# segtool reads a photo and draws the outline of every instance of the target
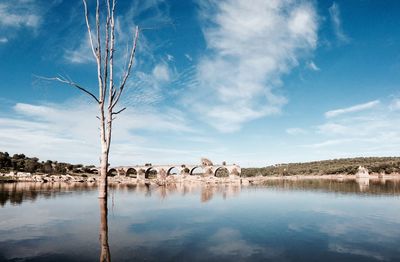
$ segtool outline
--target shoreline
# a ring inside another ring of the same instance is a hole
[[[141,179],[133,177],[121,176],[108,177],[108,184],[127,184],[132,185],[141,184],[156,185],[160,186],[172,184],[187,183],[216,184],[240,184],[244,185],[255,184],[260,184],[265,181],[282,180],[335,180],[339,181],[350,180],[383,180],[400,180],[400,174],[396,173],[384,175],[373,173],[365,177],[357,177],[357,175],[340,174],[330,175],[303,175],[281,176],[265,176],[243,177],[238,176],[220,177],[197,175],[170,175],[164,178],[149,178]],[[55,182],[78,183],[98,183],[98,175],[88,174],[45,175],[47,174],[39,175],[19,172],[17,173],[7,173],[9,174],[0,173],[0,183],[25,182],[33,182],[48,183]]]

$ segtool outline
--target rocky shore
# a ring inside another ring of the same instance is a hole
[[[192,183],[217,184],[240,184],[244,185],[257,184],[261,184],[265,181],[276,180],[295,180],[318,179],[340,180],[359,179],[356,175],[334,175],[286,176],[267,176],[241,177],[233,175],[226,177],[221,177],[198,175],[170,175],[165,177],[149,178],[140,178],[116,175],[108,178],[109,184],[143,184],[156,185],[160,186],[165,185],[183,183],[187,182]],[[99,176],[94,174],[61,174],[59,175],[33,174],[21,172],[0,173],[0,182],[39,182],[43,183],[52,182],[83,183],[97,183]],[[400,179],[400,174],[392,174],[388,175],[380,174],[369,174],[367,179]]]
[[[197,182],[210,184],[241,183],[242,179],[238,176],[220,177],[196,175],[170,175],[165,177],[145,178],[140,178],[116,175],[108,177],[108,182],[112,184],[134,184],[165,185],[186,182]],[[97,183],[99,176],[94,174],[72,174],[48,175],[44,174],[40,175],[21,172],[9,172],[11,173],[0,174],[0,182],[42,182],[40,183],[55,182],[80,183]]]

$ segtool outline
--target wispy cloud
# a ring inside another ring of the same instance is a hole
[[[169,12],[164,0],[151,0],[147,1],[143,1],[133,2],[127,10],[119,10],[117,5],[118,12],[115,19],[115,25],[116,43],[118,51],[115,54],[114,61],[116,70],[123,71],[129,52],[127,48],[131,46],[132,36],[137,25],[145,29],[147,26],[162,25],[170,23]],[[69,43],[70,47],[66,48],[64,54],[65,61],[69,63],[86,64],[95,60],[92,57],[86,27],[83,23],[81,29],[78,34],[82,35],[79,37],[74,36],[73,41]],[[154,45],[147,39],[146,32],[148,31],[141,31],[136,56],[145,57],[146,64],[150,64],[154,63],[154,59],[153,55],[154,49]],[[140,67],[141,60],[135,60],[135,67]],[[159,9],[161,5],[165,6],[164,10]],[[173,56],[169,55],[166,59],[173,58]],[[72,24],[74,27],[76,24]]]
[[[170,79],[170,73],[167,65],[162,63],[156,65],[152,73],[155,79],[161,81],[169,81]]]
[[[36,37],[40,34],[42,26],[46,21],[46,17],[49,11],[62,2],[62,0],[50,0],[46,1],[42,0],[0,0],[0,44],[4,44],[9,42],[21,35],[25,37],[30,36]],[[31,34],[27,34],[29,31]]]
[[[167,62],[172,63],[175,58],[168,53],[161,58],[154,55],[159,51],[156,43],[149,41],[146,34],[151,31],[141,31],[134,66],[131,76],[128,80],[122,101],[127,106],[137,109],[152,111],[163,99],[166,92],[164,87],[168,85],[174,78],[174,68]],[[134,31],[137,24],[143,28],[147,26],[162,25],[170,21],[168,7],[164,0],[153,0],[143,2],[134,2],[125,10],[120,10],[116,18],[115,30],[116,38],[117,51],[114,58],[114,79],[116,79],[117,84],[125,69],[133,35],[129,33]],[[83,37],[73,37],[74,41],[68,43],[71,47],[65,49],[63,55],[66,63],[79,64],[83,66],[92,66],[95,61],[91,53],[89,40],[85,25],[81,23],[81,28],[79,34]],[[74,22],[71,26],[76,26]]]
[[[175,61],[175,57],[173,55],[169,54],[166,55],[168,61],[172,61],[171,62]]]
[[[332,158],[333,157],[368,156],[381,156],[398,155],[398,149],[400,146],[400,120],[399,111],[393,110],[391,104],[395,103],[396,99],[393,99],[392,103],[381,103],[380,100],[376,100],[347,108],[331,111],[325,114],[327,117],[326,122],[315,127],[313,134],[313,143],[304,146],[310,148],[317,149],[320,154],[328,155]],[[349,114],[354,112],[360,112],[357,114]]]
[[[307,68],[308,68],[313,71],[320,71],[320,68],[312,61],[311,61],[307,63]]]
[[[188,91],[195,93],[196,101],[190,105],[195,111],[204,117],[201,118],[219,130],[225,132],[237,131],[246,122],[269,115],[280,113],[282,106],[286,103],[286,99],[276,89],[282,85],[281,76],[289,73],[293,67],[298,65],[298,60],[316,48],[317,42],[317,17],[315,9],[312,3],[304,1],[300,2],[282,1],[253,1],[225,0],[223,1],[207,1],[201,2],[200,18],[202,17],[204,35],[210,52],[199,59],[197,67],[197,79],[199,85]]]
[[[185,54],[185,57],[190,61],[194,60],[193,59],[189,54]]]
[[[41,21],[41,17],[36,11],[36,7],[33,2],[17,0],[18,1],[6,1],[0,4],[0,26],[3,27],[19,28],[24,27],[35,29],[40,25]]]
[[[339,6],[335,1],[330,8],[329,6],[329,12],[333,28],[335,34],[337,39],[341,42],[344,43],[346,43],[350,41],[350,39],[344,32],[342,27],[342,23],[340,15],[340,10]]]
[[[380,104],[380,102],[379,100],[376,100],[365,103],[356,105],[350,107],[337,109],[329,111],[325,113],[325,117],[330,118],[345,114],[351,113],[358,112],[371,109],[374,108]]]
[[[75,48],[70,49],[66,49],[64,55],[64,59],[70,63],[75,64],[82,64],[95,63],[95,59],[92,54],[92,51],[90,45],[89,38],[86,34],[85,37],[82,38],[81,42],[77,43],[77,47]]]

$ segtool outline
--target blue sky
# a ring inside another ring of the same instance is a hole
[[[119,0],[117,7],[117,71],[121,71],[124,65],[127,43],[136,24],[142,28],[135,64],[122,104],[129,108],[116,118],[111,153],[111,164],[170,163],[197,163],[200,157],[207,157],[217,162],[237,163],[243,166],[263,166],[276,163],[305,161],[360,156],[399,156],[400,143],[400,22],[398,1],[305,1],[277,0],[271,1],[217,0],[170,1],[164,0],[130,1]],[[96,92],[96,67],[89,48],[81,0],[45,0],[5,0],[0,3],[0,150],[68,162],[98,164],[99,149],[96,107],[87,97],[71,87],[42,80],[36,76],[67,76]]]

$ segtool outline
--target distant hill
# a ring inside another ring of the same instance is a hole
[[[361,157],[357,158],[349,158],[318,161],[302,163],[291,163],[274,165],[261,168],[242,168],[242,176],[255,176],[259,175],[268,176],[280,176],[303,175],[315,175],[338,174],[355,174],[359,166],[363,166],[373,173],[379,173],[384,172],[387,174],[396,173],[400,173],[400,157]]]

